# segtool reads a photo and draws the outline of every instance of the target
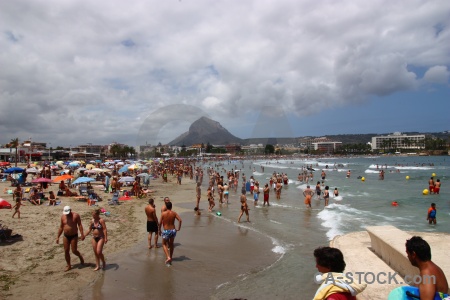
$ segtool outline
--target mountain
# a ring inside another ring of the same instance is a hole
[[[182,145],[189,146],[195,144],[200,144],[202,143],[206,145],[208,143],[212,145],[224,145],[236,143],[238,144],[242,144],[243,140],[233,135],[227,130],[218,122],[210,119],[206,117],[202,117],[190,125],[189,131],[182,134],[178,137],[169,143],[169,145],[182,146]]]

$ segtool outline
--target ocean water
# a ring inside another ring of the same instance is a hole
[[[220,206],[216,198],[215,212],[208,213],[205,195],[201,202],[202,217],[195,219],[191,213],[183,217],[183,228],[176,240],[179,245],[175,250],[173,267],[167,268],[163,266],[164,255],[162,251],[146,251],[146,238],[129,252],[110,259],[116,267],[106,271],[104,276],[82,299],[111,299],[115,298],[148,299],[312,299],[317,287],[312,277],[317,272],[313,252],[315,248],[328,245],[335,236],[357,231],[364,231],[366,226],[383,225],[392,225],[404,230],[450,233],[450,163],[448,157],[396,157],[374,157],[299,159],[240,161],[229,161],[218,166],[216,162],[207,162],[199,164],[205,169],[213,167],[224,175],[226,170],[238,169],[249,178],[252,174],[264,187],[273,172],[288,174],[289,184],[283,186],[281,200],[276,200],[273,190],[270,195],[271,207],[262,207],[262,193],[259,206],[254,207],[251,194],[247,194],[250,211],[250,222],[236,223],[240,210],[239,198],[241,187],[230,191],[229,204]],[[302,193],[307,183],[298,182],[297,177],[302,167],[312,165],[315,170],[313,180],[308,183],[314,189],[323,168],[327,174],[325,184],[329,186],[331,193],[336,186],[341,193],[338,199],[330,198],[330,205],[324,208],[324,200],[313,200],[311,210],[305,207]],[[440,195],[422,195],[422,191],[428,187],[428,180],[434,172],[442,184]],[[437,225],[429,225],[426,220],[427,210],[432,202],[437,203]],[[377,165],[385,169],[385,180],[379,180]],[[208,182],[206,175],[203,182],[203,192]],[[351,170],[351,178],[346,178],[347,170]],[[399,206],[391,205],[394,200]],[[221,216],[216,215],[217,210],[221,212]],[[365,177],[364,182],[357,177]],[[186,208],[194,206],[186,204]]]
[[[281,200],[276,200],[273,191],[270,195],[271,207],[253,206],[250,194],[246,195],[251,208],[250,213],[251,223],[236,224],[235,220],[239,212],[238,198],[240,187],[236,194],[230,193],[231,204],[221,209],[222,217],[237,226],[244,226],[261,234],[272,240],[271,251],[279,254],[280,258],[272,265],[257,273],[246,276],[245,280],[240,277],[232,279],[226,284],[218,286],[211,297],[219,299],[231,299],[237,295],[251,299],[312,299],[317,287],[313,280],[313,274],[317,272],[312,250],[320,246],[326,246],[333,237],[356,231],[364,231],[366,226],[385,225],[392,225],[404,230],[450,233],[450,188],[448,184],[450,176],[450,162],[448,157],[408,157],[402,156],[386,157],[374,157],[299,159],[245,161],[231,161],[220,167],[226,169],[240,169],[248,178],[252,175],[263,187],[273,172],[288,174],[289,185],[283,185]],[[305,208],[302,193],[307,184],[296,181],[302,167],[311,164],[315,170],[313,180],[309,182],[313,190],[320,177],[322,168],[326,173],[325,185],[330,186],[330,194],[336,186],[341,194],[337,201],[330,197],[330,205],[324,209],[324,200],[312,200],[312,209]],[[422,191],[428,187],[428,180],[434,172],[442,184],[440,195],[423,195]],[[429,225],[426,219],[428,208],[433,201],[437,206],[437,225]],[[385,171],[385,180],[379,180],[379,171],[382,167]],[[351,170],[351,178],[346,178],[347,170]],[[397,202],[399,206],[392,206],[393,201]],[[364,177],[364,182],[357,177]]]

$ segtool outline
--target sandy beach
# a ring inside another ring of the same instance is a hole
[[[70,205],[73,211],[80,214],[85,232],[91,219],[92,210],[103,207],[112,214],[108,217],[103,215],[107,225],[108,233],[108,243],[103,247],[107,265],[115,265],[109,258],[131,248],[138,243],[146,242],[147,235],[145,226],[146,220],[144,209],[150,196],[154,198],[158,215],[163,201],[163,196],[169,196],[174,205],[174,211],[181,213],[186,212],[187,208],[181,208],[180,203],[195,203],[195,184],[187,178],[183,180],[182,186],[177,185],[175,179],[169,176],[169,183],[163,183],[161,179],[151,180],[150,189],[155,192],[145,198],[126,201],[120,201],[121,205],[115,206],[109,206],[106,201],[112,198],[112,194],[107,194],[96,188],[103,199],[97,206],[88,206],[85,201],[80,201],[72,197],[58,197],[62,204],[55,206],[48,206],[47,201],[38,207],[27,202],[21,208],[21,219],[11,218],[13,211],[6,209],[0,209],[0,216],[1,224],[12,230],[12,235],[21,234],[21,238],[12,239],[12,242],[0,242],[0,280],[1,298],[8,299],[23,299],[32,297],[36,299],[78,299],[81,292],[102,276],[102,271],[94,273],[95,260],[90,241],[91,235],[83,241],[79,241],[78,248],[85,260],[84,266],[80,265],[77,257],[72,254],[72,270],[64,272],[65,264],[62,237],[59,245],[55,243],[64,205]],[[14,205],[12,196],[5,193],[5,189],[13,189],[8,182],[1,182],[0,187],[0,197]],[[58,191],[58,184],[53,184],[47,190]],[[163,249],[156,250],[163,257]],[[94,186],[101,183],[93,182]]]

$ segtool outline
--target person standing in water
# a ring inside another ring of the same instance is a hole
[[[427,216],[427,220],[429,223],[430,224],[436,224],[436,204],[434,203],[433,202],[428,210]]]

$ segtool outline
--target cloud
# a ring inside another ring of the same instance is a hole
[[[428,2],[416,1],[374,1],[361,3],[349,0],[332,2],[312,1],[196,1],[155,1],[138,0],[130,2],[116,1],[33,1],[18,0],[2,2],[0,12],[0,100],[2,107],[0,114],[0,144],[16,137],[50,142],[54,145],[121,142],[133,145],[147,115],[169,105],[185,104],[203,108],[212,118],[228,128],[231,117],[240,119],[267,106],[275,105],[285,112],[299,117],[316,115],[321,109],[366,102],[373,95],[381,97],[421,88],[419,75],[414,73],[410,67],[428,69],[422,79],[435,83],[448,83],[450,2],[445,0]]]
[[[429,68],[424,75],[424,80],[430,83],[447,84],[448,84],[450,76],[450,72],[446,66],[434,66],[430,68]]]

